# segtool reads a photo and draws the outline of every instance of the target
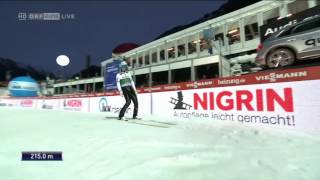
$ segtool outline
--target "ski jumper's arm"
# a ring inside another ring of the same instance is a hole
[[[133,80],[131,74],[129,75],[131,82],[131,84],[133,88],[137,95],[137,92],[134,81]]]
[[[117,87],[117,88],[120,93],[121,95],[122,93],[122,91],[120,83],[121,77],[122,76],[118,73],[116,77]]]

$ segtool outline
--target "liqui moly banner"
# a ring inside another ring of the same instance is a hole
[[[308,81],[304,81],[277,83],[253,85],[234,86],[191,90],[153,93],[153,114],[159,116],[170,118],[178,118],[187,120],[198,119],[216,121],[227,121],[237,124],[263,127],[312,130],[320,130],[320,96],[317,94],[320,87],[320,80],[312,80]]]

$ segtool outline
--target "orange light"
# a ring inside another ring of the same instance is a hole
[[[235,34],[230,37],[236,37],[241,35],[239,34]]]
[[[197,43],[202,42],[200,40],[197,40],[193,41],[193,43]]]
[[[228,34],[232,34],[238,32],[238,29],[234,29],[230,31],[229,30]]]

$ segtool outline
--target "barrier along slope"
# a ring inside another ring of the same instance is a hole
[[[191,121],[196,119],[213,122],[220,121],[264,128],[280,128],[309,131],[320,131],[320,98],[319,94],[320,84],[320,66],[292,69],[267,71],[235,77],[221,78],[157,86],[138,89],[139,111],[140,116],[154,116],[168,119],[179,119],[187,121]],[[92,112],[96,113],[101,112],[110,115],[117,116],[124,103],[124,98],[119,96],[119,92],[113,92],[90,94],[78,94],[52,97],[26,98],[6,98],[0,99],[0,106],[16,107],[34,109],[44,109],[85,112]],[[131,104],[126,113],[126,116],[131,116],[133,108]]]

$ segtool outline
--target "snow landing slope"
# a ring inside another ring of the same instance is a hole
[[[169,128],[161,128],[104,119],[105,114],[91,114],[68,112],[11,109],[0,108],[0,179],[7,180],[137,180],[244,180],[320,180],[320,174],[320,134],[297,133],[286,131],[266,131],[249,128],[230,126],[222,126],[213,122],[211,126],[205,126],[191,122],[178,124]],[[63,161],[21,161],[21,151],[63,151]]]

